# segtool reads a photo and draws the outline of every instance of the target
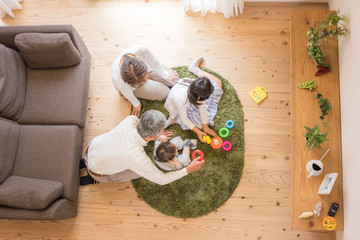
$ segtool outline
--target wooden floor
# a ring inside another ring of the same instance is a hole
[[[221,74],[234,86],[242,102],[245,115],[245,165],[242,178],[234,194],[223,206],[203,217],[195,219],[181,219],[165,216],[150,207],[138,197],[130,182],[124,183],[87,186],[80,188],[79,211],[77,218],[58,221],[28,221],[0,220],[0,239],[184,239],[231,239],[280,240],[303,239],[310,240],[335,239],[335,234],[330,232],[314,232],[298,230],[291,230],[291,135],[290,56],[290,10],[295,9],[328,9],[324,4],[268,4],[250,3],[245,5],[244,15],[229,20],[223,18],[221,14],[210,14],[205,17],[192,13],[184,14],[181,1],[159,1],[147,0],[143,1],[87,0],[65,1],[26,0],[22,3],[23,11],[15,11],[16,18],[4,17],[0,25],[73,24],[82,36],[92,55],[92,67],[87,120],[84,143],[85,145],[94,137],[111,129],[129,113],[130,104],[119,95],[112,84],[110,74],[111,63],[124,48],[134,44],[147,45],[166,66],[188,65],[198,56],[203,55],[205,59],[204,66]],[[265,87],[270,95],[262,104],[258,105],[248,96],[248,91],[258,85]]]

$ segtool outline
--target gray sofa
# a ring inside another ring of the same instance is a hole
[[[12,26],[0,27],[0,218],[15,219],[58,219],[75,217],[77,213],[79,183],[79,162],[82,152],[83,132],[86,117],[91,58],[86,46],[73,26],[69,25],[47,26]]]

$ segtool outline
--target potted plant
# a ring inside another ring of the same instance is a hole
[[[323,59],[327,56],[322,51],[320,47],[322,41],[330,37],[347,36],[350,32],[350,31],[345,24],[347,20],[344,16],[339,16],[340,12],[338,12],[329,14],[327,17],[327,21],[322,21],[319,26],[319,23],[315,23],[314,27],[310,27],[310,31],[306,32],[309,38],[307,45],[307,49],[309,54],[309,59],[314,59],[317,66],[318,70],[315,75],[318,76],[325,73],[329,72],[331,69],[331,64],[325,63]]]
[[[320,132],[320,128],[316,123],[315,126],[312,128],[311,128],[304,126],[307,132],[305,133],[304,134],[304,135],[306,139],[306,147],[310,150],[314,149],[316,147],[320,149],[321,149],[321,145],[324,141],[328,141],[330,139],[326,138],[328,134],[329,133],[322,133]]]

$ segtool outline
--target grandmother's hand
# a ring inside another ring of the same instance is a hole
[[[141,109],[141,103],[140,105],[136,107],[134,105],[133,108],[132,115],[139,116]]]

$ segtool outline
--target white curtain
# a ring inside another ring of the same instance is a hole
[[[22,9],[22,6],[18,3],[22,1],[23,0],[0,0],[0,18],[2,18],[5,14],[9,14],[10,16],[15,17],[13,13],[12,12],[13,9]]]
[[[223,13],[225,18],[230,18],[236,15],[237,16],[242,13],[244,5],[244,0],[181,0],[183,1],[184,11],[186,12],[190,10],[190,9],[195,12],[197,12],[201,11],[203,16],[205,16],[208,10],[209,11],[213,13],[217,11]]]

